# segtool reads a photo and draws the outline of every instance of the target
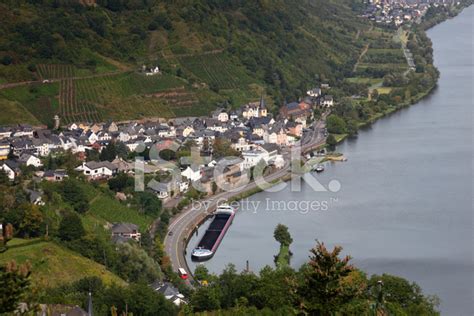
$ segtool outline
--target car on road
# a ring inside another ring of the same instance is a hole
[[[173,231],[169,231],[168,236],[173,236]]]
[[[178,268],[178,272],[181,279],[185,280],[188,279],[188,275],[186,271],[182,268]]]

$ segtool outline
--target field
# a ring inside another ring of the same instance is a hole
[[[26,240],[24,239],[14,239],[8,243],[9,248],[6,253],[0,254],[0,264],[4,264],[10,260],[14,260],[18,263],[30,262],[32,266],[32,283],[36,286],[43,288],[53,287],[73,282],[85,277],[96,276],[101,278],[106,284],[110,284],[114,283],[123,285],[127,284],[122,279],[110,272],[103,266],[91,260],[81,256],[51,241],[43,241],[39,239]]]
[[[27,86],[20,86],[9,89],[0,90],[0,98],[3,102],[12,101],[18,106],[17,112],[24,112],[23,117],[35,117],[34,121],[30,119],[25,121],[37,124],[39,122],[46,124],[52,122],[54,115],[58,113],[58,101],[57,96],[59,93],[59,83],[52,83],[48,84],[34,84]],[[15,117],[5,117],[6,123],[9,123]]]
[[[1,113],[0,118],[0,125],[17,124],[23,123],[23,124],[27,123],[32,124],[39,124],[39,121],[20,103],[16,101],[11,101],[6,99],[0,98],[0,109]]]
[[[100,190],[87,183],[83,183],[81,186],[85,193],[89,201],[90,206],[88,211],[85,216],[86,222],[84,223],[86,227],[89,226],[89,228],[98,224],[103,226],[108,223],[121,222],[128,222],[133,223],[139,226],[141,230],[146,230],[153,220],[151,217],[141,214],[134,208],[130,208],[122,204],[113,197],[104,193]]]
[[[381,79],[377,78],[373,78],[355,77],[345,79],[349,82],[354,83],[373,85],[376,84],[382,81]]]
[[[37,65],[37,73],[40,78],[54,80],[54,83],[36,83],[0,90],[0,101],[6,112],[14,114],[1,119],[2,124],[13,124],[19,122],[40,123],[51,126],[55,115],[59,115],[62,126],[74,122],[101,122],[109,119],[119,121],[152,117],[169,118],[179,116],[195,116],[206,115],[226,99],[233,106],[239,106],[247,102],[257,100],[264,91],[246,72],[243,67],[235,65],[230,57],[223,53],[218,52],[202,55],[187,55],[175,58],[176,65],[181,67],[191,82],[170,74],[162,74],[150,76],[126,70],[123,65],[117,65],[122,71],[91,75],[86,69],[81,69],[72,65],[42,64]],[[190,82],[197,83],[192,86]]]
[[[245,69],[233,63],[232,59],[224,53],[216,53],[218,54],[194,55],[195,56],[180,57],[179,61],[183,68],[198,80],[207,84],[214,89],[235,89],[249,84],[255,82],[247,73]]]
[[[74,77],[76,74],[76,69],[73,65],[61,64],[38,64],[36,68],[39,76],[41,80],[61,79],[65,78]]]
[[[135,73],[123,73],[121,74],[76,80],[77,96],[78,103],[90,109],[95,109],[101,119],[105,117],[117,120],[124,120],[145,117],[171,117],[176,116],[172,110],[172,106],[191,106],[198,102],[193,93],[185,90],[186,83],[175,77],[167,75],[158,75],[149,77]]]
[[[392,90],[392,88],[390,87],[381,87],[376,89],[379,94],[389,94]]]

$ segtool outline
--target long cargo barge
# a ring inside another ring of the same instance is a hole
[[[196,248],[192,252],[191,257],[193,261],[203,261],[208,260],[213,257],[224,236],[232,222],[235,215],[235,209],[228,205],[222,205],[217,208],[214,214],[212,221]]]

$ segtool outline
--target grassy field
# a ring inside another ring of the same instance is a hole
[[[34,117],[35,120],[30,119],[22,122],[42,123],[45,124],[52,122],[54,115],[58,113],[59,109],[59,101],[57,97],[59,93],[59,83],[52,83],[50,84],[34,84],[26,86],[20,86],[9,89],[0,90],[0,102],[13,101],[17,108],[18,106],[17,112],[24,112],[23,117]],[[9,117],[2,115],[2,117],[7,124],[17,119],[13,116]],[[13,109],[9,111],[14,111]]]
[[[138,213],[137,210],[129,208],[114,199],[111,198],[104,195],[99,195],[91,201],[89,213],[93,216],[101,219],[105,221],[110,223],[117,222],[124,222],[133,223],[139,226],[142,231],[146,230],[153,220],[153,218]]]
[[[382,81],[383,80],[379,78],[375,78],[357,77],[346,78],[347,81],[353,83],[366,84],[373,85],[378,83]]]
[[[0,125],[17,124],[23,123],[36,124],[40,123],[22,104],[16,101],[12,101],[5,99],[0,98],[0,109],[2,114],[0,116]]]
[[[90,228],[90,227],[98,225],[103,225],[107,223],[120,222],[128,222],[133,223],[139,226],[141,230],[145,230],[152,223],[153,218],[139,213],[135,208],[130,208],[116,200],[113,196],[103,193],[100,188],[96,188],[88,183],[82,183],[81,186],[87,196],[90,205],[89,210],[86,214],[86,220],[84,224]]]
[[[114,283],[122,285],[127,284],[123,280],[111,272],[107,271],[105,267],[91,260],[81,256],[51,241],[43,241],[39,239],[33,239],[29,240],[21,239],[14,239],[8,243],[9,249],[4,253],[0,254],[0,264],[4,264],[10,260],[14,260],[18,263],[30,262],[32,266],[32,273],[31,277],[34,285],[43,288],[53,287],[75,281],[85,277],[96,276],[101,278],[106,284],[110,284]]]
[[[376,89],[379,94],[389,94],[392,90],[392,88],[390,87],[381,87]]]

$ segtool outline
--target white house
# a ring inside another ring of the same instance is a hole
[[[321,105],[324,107],[332,107],[334,105],[334,101],[332,96],[330,95],[326,95],[321,101]]]
[[[20,171],[18,164],[14,161],[10,160],[6,160],[8,161],[4,161],[0,166],[0,170],[4,170],[2,171],[5,172],[9,180],[12,181],[15,179],[16,175],[18,175]]]
[[[181,175],[186,178],[193,182],[198,180],[201,179],[201,172],[200,167],[195,165],[196,164],[191,164],[193,165],[188,166],[185,170],[181,172]]]
[[[70,123],[72,124],[68,125],[68,129],[72,131],[78,129],[78,125],[75,123]]]
[[[117,140],[118,140],[125,143],[126,142],[130,140],[131,138],[130,134],[127,132],[122,132],[124,131],[120,132],[117,138]]]
[[[92,131],[88,131],[85,136],[86,136],[88,141],[89,141],[90,144],[93,144],[99,140],[99,137]]]
[[[111,229],[112,233],[112,237],[117,236],[124,237],[122,238],[129,239],[133,239],[137,241],[139,241],[141,237],[141,234],[137,225],[130,223],[114,223]]]
[[[33,155],[27,154],[22,154],[19,159],[19,162],[26,165],[27,166],[41,167],[42,165],[41,160],[37,157]]]
[[[7,138],[11,136],[12,132],[10,128],[2,127],[0,127],[0,139]]]
[[[243,164],[244,169],[249,169],[255,166],[261,161],[267,161],[268,159],[268,153],[262,150],[248,150],[242,152],[242,157],[244,161]]]
[[[320,96],[321,94],[321,89],[319,88],[313,88],[315,89],[309,90],[307,91],[307,95],[311,97],[316,98]]]
[[[112,139],[112,135],[110,133],[103,131],[105,132],[100,132],[97,134],[98,140],[103,141],[110,141]]]
[[[212,114],[212,118],[216,119],[220,122],[226,122],[229,120],[229,116],[227,112],[223,109],[216,109]]]
[[[107,161],[97,162],[92,161],[88,162],[85,162],[80,166],[75,169],[75,170],[83,172],[84,175],[92,179],[102,178],[106,178],[114,176],[117,172],[117,167],[113,164]]]

